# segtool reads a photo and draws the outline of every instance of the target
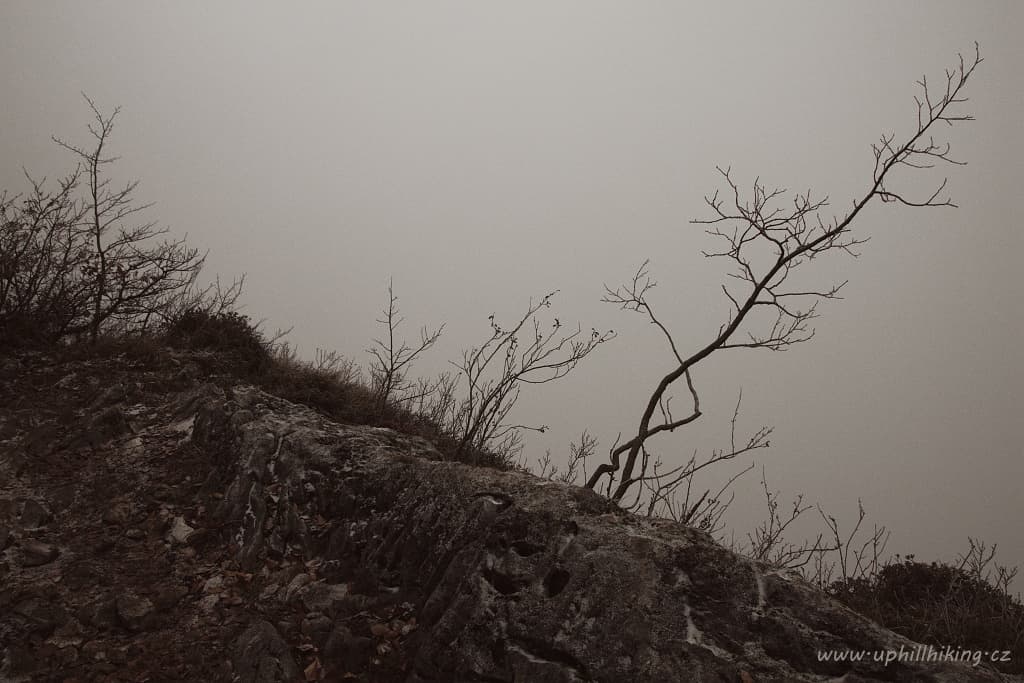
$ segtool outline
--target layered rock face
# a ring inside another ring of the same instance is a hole
[[[353,577],[371,577],[373,592],[393,593],[394,602],[409,606],[407,618],[377,631],[385,644],[397,642],[408,658],[407,680],[526,681],[642,681],[999,680],[997,675],[965,666],[875,662],[870,656],[860,663],[821,661],[819,652],[914,650],[915,644],[875,625],[817,591],[796,576],[776,571],[725,550],[707,535],[671,522],[629,515],[590,490],[556,484],[526,474],[504,473],[443,461],[428,443],[387,430],[331,424],[310,411],[251,389],[239,389],[228,401],[213,393],[197,401],[193,441],[223,458],[219,470],[227,491],[216,512],[217,522],[233,528],[236,558],[246,571],[258,572],[266,558],[295,554],[317,565],[316,578],[298,589],[338,598],[324,612],[332,627],[319,649],[333,644],[350,653],[354,636],[337,607],[351,596]],[[271,599],[286,597],[291,587],[280,587]],[[324,665],[332,666],[330,647]]]
[[[129,360],[59,363],[43,356],[18,359],[0,371],[0,681],[472,681],[563,682],[576,681],[969,681],[1002,680],[983,666],[875,661],[870,652],[913,652],[916,645],[873,624],[793,576],[735,555],[702,533],[666,521],[632,516],[593,492],[529,476],[446,462],[428,441],[386,429],[333,423],[311,410],[245,386],[226,389],[199,383],[191,359],[172,357],[162,369]],[[870,653],[858,663],[820,660],[824,653]]]

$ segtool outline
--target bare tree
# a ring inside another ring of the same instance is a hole
[[[769,446],[772,428],[763,425],[745,442],[736,443],[736,429],[742,398],[742,390],[738,397],[731,422],[730,448],[712,449],[711,454],[699,460],[697,450],[685,464],[666,470],[660,457],[652,457],[645,447],[641,449],[641,487],[637,492],[635,501],[626,507],[637,512],[643,506],[646,493],[647,516],[663,516],[713,533],[719,529],[721,519],[734,498],[731,493],[727,499],[724,495],[736,480],[751,469],[752,465],[728,479],[713,496],[708,488],[698,497],[692,488],[694,475],[705,468]],[[663,408],[665,420],[671,420],[670,408],[666,404]],[[681,498],[678,491],[685,486],[684,494]],[[653,472],[646,476],[649,463]]]
[[[955,566],[976,581],[988,583],[1004,595],[1011,596],[1011,588],[1018,573],[1018,568],[1006,566],[994,561],[997,550],[998,544],[988,546],[985,542],[968,537],[969,549],[964,553],[959,554]],[[1018,592],[1017,597],[1019,603],[1020,597]]]
[[[858,498],[858,518],[851,531],[843,538],[836,517],[825,513],[818,505],[818,511],[829,530],[832,541],[823,548],[823,552],[817,552],[815,571],[811,578],[816,585],[823,587],[832,583],[837,563],[840,575],[834,579],[846,585],[856,579],[867,579],[877,574],[885,562],[882,557],[892,533],[884,526],[874,525],[872,533],[857,547],[855,543],[866,516],[862,502]],[[823,559],[826,554],[835,551],[836,561],[829,563]],[[823,538],[819,535],[818,544]]]
[[[560,470],[558,466],[553,462],[550,449],[546,451],[544,456],[538,459],[539,470],[534,473],[539,477],[544,478],[566,484],[574,484],[581,473],[586,478],[586,462],[593,455],[598,441],[585,430],[581,434],[579,441],[570,443],[568,460],[564,470]]]
[[[232,280],[230,284],[221,281],[219,276],[205,286],[196,286],[194,282],[182,289],[168,291],[161,300],[147,312],[140,324],[141,331],[146,331],[152,325],[166,325],[179,318],[187,312],[199,312],[209,318],[215,318],[238,310],[239,306],[238,302],[244,288],[246,275],[242,274]]]
[[[753,532],[747,534],[748,547],[743,550],[744,554],[756,560],[767,562],[777,567],[789,569],[802,569],[813,560],[832,552],[842,552],[842,546],[837,538],[835,544],[824,543],[824,534],[819,533],[813,542],[808,541],[798,544],[788,541],[785,535],[790,526],[812,508],[809,504],[805,504],[803,494],[797,495],[787,513],[779,513],[779,500],[780,492],[769,490],[765,469],[762,465],[762,489],[765,495],[768,515]]]
[[[398,300],[393,291],[393,281],[388,282],[389,305],[382,313],[383,317],[376,321],[386,328],[386,339],[374,339],[375,346],[367,350],[374,360],[371,366],[371,379],[377,402],[378,410],[383,410],[394,397],[401,402],[415,401],[426,393],[433,393],[430,385],[422,387],[422,391],[409,395],[408,393],[415,385],[406,379],[408,370],[413,362],[436,343],[444,330],[445,324],[430,332],[425,326],[420,330],[420,343],[416,346],[411,346],[404,340],[400,341],[396,340],[396,333],[404,320],[399,311]]]
[[[88,96],[84,96],[94,116],[94,122],[87,127],[94,141],[89,147],[77,146],[54,136],[55,143],[76,155],[82,164],[86,187],[84,221],[89,243],[89,261],[80,266],[83,279],[89,282],[89,312],[85,330],[93,343],[106,323],[114,323],[129,328],[148,318],[173,295],[187,291],[195,280],[205,260],[198,250],[187,246],[185,239],[155,241],[168,231],[151,222],[135,223],[136,217],[152,205],[135,203],[134,195],[139,182],[135,179],[120,187],[114,187],[104,170],[119,158],[106,155],[106,149],[120,108],[105,116]]]
[[[894,133],[883,135],[873,147],[874,167],[869,187],[842,217],[824,218],[821,211],[829,204],[827,198],[812,198],[811,191],[794,196],[789,203],[782,200],[785,190],[769,189],[756,179],[749,198],[744,199],[729,169],[719,169],[728,190],[705,198],[712,217],[692,222],[709,226],[707,233],[725,244],[719,250],[703,253],[708,258],[723,258],[731,263],[734,287],[721,286],[730,310],[716,333],[706,344],[685,356],[678,350],[674,337],[658,317],[646,296],[656,284],[648,275],[645,262],[635,274],[630,284],[607,290],[604,300],[644,315],[665,337],[676,364],[659,380],[641,414],[634,436],[611,449],[609,462],[600,464],[586,484],[593,489],[607,476],[611,498],[620,502],[629,490],[644,479],[647,462],[645,445],[651,437],[678,429],[701,418],[700,398],[693,379],[693,368],[715,352],[737,348],[783,350],[811,339],[815,331],[808,324],[817,316],[816,307],[821,300],[836,299],[845,281],[814,290],[790,286],[792,274],[808,261],[837,250],[855,256],[854,248],[867,240],[851,234],[852,225],[865,207],[875,199],[916,207],[955,207],[950,199],[943,196],[946,180],[925,197],[913,197],[892,186],[896,170],[929,168],[940,163],[963,165],[950,155],[950,144],[935,141],[936,128],[974,119],[968,114],[956,113],[957,106],[965,102],[964,87],[982,60],[976,46],[973,60],[966,62],[961,54],[958,67],[945,72],[945,87],[933,88],[924,77],[918,83],[923,94],[917,98],[917,123],[915,132],[900,143]],[[683,379],[693,406],[684,417],[675,417],[668,408],[671,386]],[[755,311],[764,311],[770,315],[768,325],[757,325]]]
[[[88,300],[88,291],[81,278],[81,270],[88,262],[88,250],[83,247],[82,220],[86,209],[74,199],[82,176],[79,168],[58,182],[56,189],[48,190],[45,179],[37,180],[25,173],[32,189],[25,195],[0,195],[0,326],[6,335],[30,335],[36,338],[51,341],[69,332]]]
[[[536,314],[549,307],[557,289],[537,301],[531,300],[526,311],[508,330],[496,322],[493,314],[488,318],[492,335],[481,345],[464,351],[461,362],[452,362],[460,379],[466,379],[465,396],[455,410],[451,420],[451,431],[457,442],[456,453],[463,454],[469,449],[483,449],[488,446],[507,454],[517,451],[520,430],[526,429],[544,432],[548,427],[506,423],[506,419],[519,398],[522,386],[543,384],[563,378],[600,345],[614,338],[614,331],[602,332],[593,329],[586,335],[579,326],[566,333],[558,318],[542,325]]]
[[[414,387],[410,392],[412,397],[407,405],[412,412],[425,422],[440,427],[442,431],[452,434],[458,411],[459,402],[457,394],[459,376],[452,372],[442,372],[434,378],[418,378]]]

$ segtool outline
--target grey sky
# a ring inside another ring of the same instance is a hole
[[[294,326],[293,338],[308,355],[319,344],[364,361],[391,275],[412,337],[420,324],[448,323],[444,340],[419,368],[429,374],[487,335],[487,314],[509,319],[535,297],[559,287],[556,315],[620,334],[565,382],[524,393],[518,420],[552,425],[550,433],[527,440],[530,461],[549,448],[559,457],[584,427],[600,438],[604,454],[619,432],[631,432],[653,384],[671,366],[668,348],[641,318],[598,303],[604,282],[616,286],[647,257],[658,285],[651,300],[684,349],[709,340],[728,310],[719,289],[725,265],[699,256],[712,242],[688,219],[706,216],[701,197],[720,185],[714,165],[732,165],[737,178],[829,195],[840,214],[871,180],[871,144],[885,130],[906,134],[914,123],[915,80],[925,73],[937,78],[978,40],[986,60],[968,87],[976,121],[950,131],[955,155],[970,165],[949,170],[951,194],[961,209],[916,210],[876,204],[857,223],[858,234],[871,237],[860,259],[832,258],[814,265],[814,282],[850,279],[845,300],[824,305],[814,341],[785,353],[735,351],[715,357],[694,372],[706,406],[702,423],[653,445],[669,461],[724,443],[737,390],[745,392],[740,431],[775,424],[772,448],[758,457],[785,501],[800,491],[849,524],[860,496],[872,520],[894,529],[890,550],[950,560],[972,536],[1000,543],[1002,560],[1024,565],[1021,528],[1024,463],[1018,430],[1022,386],[1019,186],[1024,156],[1024,49],[1016,32],[1024,23],[1024,6],[1017,2],[559,3],[270,3],[6,2],[0,7],[0,188],[22,189],[20,166],[53,177],[72,162],[48,138],[50,134],[83,141],[89,113],[78,92],[85,91],[103,108],[124,107],[113,139],[117,179],[141,178],[139,198],[157,202],[151,216],[210,252],[208,274],[248,274],[247,311],[272,328]],[[763,516],[753,472],[741,484],[729,522],[742,534]]]

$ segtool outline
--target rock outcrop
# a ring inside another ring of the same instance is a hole
[[[822,653],[915,652],[917,646],[852,612],[797,577],[735,555],[705,534],[667,521],[631,516],[590,490],[565,486],[520,473],[506,473],[445,461],[429,442],[386,429],[333,423],[310,410],[248,387],[195,386],[190,380],[154,392],[142,378],[111,405],[92,410],[88,384],[76,415],[96,438],[57,433],[35,435],[13,429],[0,450],[0,642],[4,655],[0,680],[226,680],[540,681],[976,681],[1004,679],[982,666],[939,663],[822,660]]]

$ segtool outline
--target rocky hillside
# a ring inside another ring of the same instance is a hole
[[[819,661],[823,651],[913,650],[915,645],[853,613],[797,578],[735,555],[695,530],[626,514],[593,492],[528,476],[446,462],[428,441],[381,428],[336,424],[305,408],[213,374],[207,357],[165,352],[64,358],[23,352],[0,360],[0,680],[65,681],[735,681],[995,681],[1000,675],[970,665]]]

